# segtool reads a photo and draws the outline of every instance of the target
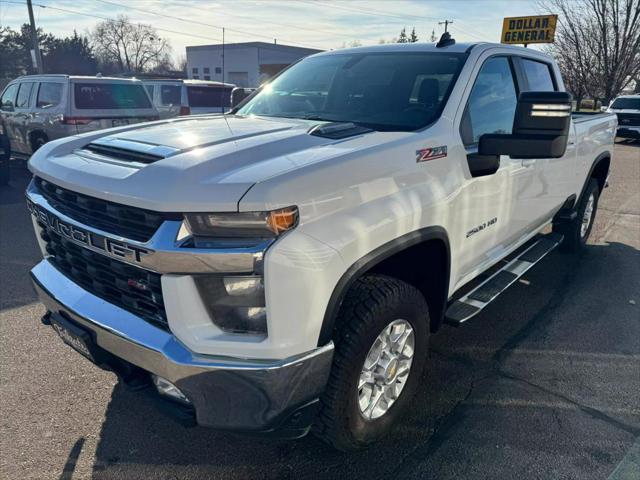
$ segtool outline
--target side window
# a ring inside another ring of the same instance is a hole
[[[161,105],[181,105],[181,87],[174,85],[161,85]]]
[[[15,83],[7,87],[2,96],[0,100],[1,110],[12,110],[15,106],[16,100],[19,84]]]
[[[21,83],[16,102],[16,108],[25,108],[29,107],[30,98],[32,90],[34,83],[30,82]]]
[[[508,58],[504,57],[494,57],[485,61],[476,79],[467,103],[460,130],[463,142],[466,146],[476,144],[479,140],[480,136],[487,133],[511,133],[513,125],[517,101],[517,93],[514,79]]]
[[[62,96],[63,84],[50,82],[41,82],[38,91],[36,107],[44,109],[56,106],[60,103]]]
[[[155,85],[151,85],[145,84],[144,87],[148,94],[153,104],[154,98],[154,93]]]
[[[528,90],[533,91],[555,91],[555,88],[549,64],[529,59],[522,58],[522,65],[529,85]]]

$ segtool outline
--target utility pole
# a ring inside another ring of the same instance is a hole
[[[32,39],[36,69],[39,74],[43,74],[43,65],[42,58],[38,43],[37,34],[37,29],[36,29],[31,0],[27,0],[27,4],[30,22],[30,27]]]
[[[223,26],[222,31],[222,83],[225,83],[225,29]]]
[[[447,32],[447,28],[449,24],[453,24],[454,22],[452,21],[446,20],[442,22],[438,22],[439,25],[444,25],[445,27],[444,31],[445,33]]]

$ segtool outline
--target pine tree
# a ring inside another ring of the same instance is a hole
[[[403,28],[400,33],[397,43],[408,43],[409,41],[406,34],[406,28]]]
[[[414,27],[411,32],[409,39],[408,37],[408,42],[411,43],[415,43],[418,41],[418,37],[415,30],[415,27]]]

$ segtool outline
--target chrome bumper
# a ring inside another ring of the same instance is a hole
[[[304,429],[309,425],[300,425],[300,410],[314,404],[324,389],[329,375],[333,354],[332,343],[302,355],[277,361],[249,360],[198,355],[190,351],[171,334],[153,326],[138,317],[87,292],[67,278],[45,259],[32,269],[31,276],[39,298],[50,312],[60,313],[91,333],[96,344],[108,353],[145,371],[164,377],[173,383],[187,396],[194,408],[197,423],[204,426],[243,431],[267,431],[279,428],[289,428],[288,422],[297,421],[296,426]]]

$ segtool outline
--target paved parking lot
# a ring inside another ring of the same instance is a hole
[[[351,455],[335,452],[311,436],[295,442],[240,437],[200,428],[187,429],[169,420],[139,396],[118,386],[114,375],[97,369],[61,343],[52,330],[38,322],[44,311],[34,297],[26,273],[40,259],[23,198],[29,174],[18,165],[11,185],[0,189],[0,479],[129,478],[315,478],[544,479],[640,479],[640,149],[640,143],[617,143],[610,188],[604,192],[588,250],[578,258],[553,253],[496,302],[462,329],[445,328],[432,338],[429,368],[410,414],[390,437],[369,451]]]

